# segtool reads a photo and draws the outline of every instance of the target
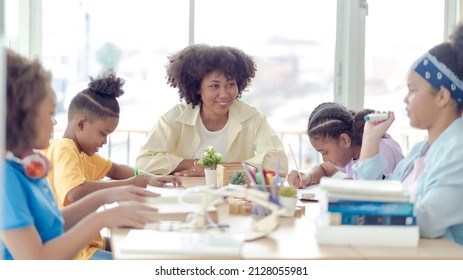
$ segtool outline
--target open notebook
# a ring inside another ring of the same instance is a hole
[[[245,238],[244,234],[233,234],[215,231],[188,232],[184,231],[161,231],[145,229],[141,230],[132,229],[123,240],[119,244],[120,253],[137,254],[166,255],[166,259],[170,257],[187,258],[228,258],[239,259],[241,256],[241,248]]]

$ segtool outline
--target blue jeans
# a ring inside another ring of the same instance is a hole
[[[112,253],[107,251],[101,250],[97,250],[90,258],[89,260],[113,260]]]
[[[105,245],[105,250],[98,250],[91,256],[89,260],[113,260],[112,254],[111,252],[110,241],[108,237],[105,237],[105,241],[106,247]]]

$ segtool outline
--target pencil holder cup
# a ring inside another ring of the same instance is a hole
[[[280,196],[279,199],[280,204],[286,209],[286,213],[282,215],[284,216],[287,217],[294,217],[298,199],[293,197],[286,197]]]
[[[285,215],[284,213],[283,216],[290,217],[294,217],[295,213],[295,211],[298,199],[297,196],[297,188],[293,186],[284,186],[280,188],[279,189],[279,193],[278,200],[281,206],[286,209]]]
[[[252,202],[252,215],[258,217],[263,217],[269,215],[271,212],[271,210],[254,202]]]
[[[257,217],[261,217],[269,215],[271,212],[271,210],[264,206],[260,205],[255,202],[252,202],[252,215]],[[269,185],[252,185],[252,188],[270,194],[272,193],[272,187],[274,190],[274,187]]]

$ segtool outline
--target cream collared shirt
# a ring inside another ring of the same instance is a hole
[[[195,125],[197,120],[200,116],[200,107],[196,106],[193,110],[192,105],[178,104],[161,117],[156,125],[149,134],[146,143],[142,146],[136,161],[136,165],[145,171],[154,174],[169,174],[185,159],[193,159],[195,153],[201,144],[197,129]],[[275,170],[278,162],[280,163],[280,175],[286,176],[288,169],[288,160],[281,140],[269,124],[265,116],[255,108],[239,100],[235,100],[229,111],[228,138],[226,153],[227,162],[237,162],[244,161],[255,167],[262,165],[264,169]]]

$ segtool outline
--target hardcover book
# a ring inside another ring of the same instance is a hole
[[[339,212],[345,214],[353,214],[376,215],[397,215],[414,216],[414,203],[387,202],[360,201],[350,200],[351,201],[345,200],[347,201],[328,202],[327,209],[325,209],[329,212]]]
[[[395,194],[392,195],[388,194],[375,195],[369,194],[362,194],[354,193],[356,194],[344,193],[333,192],[329,192],[324,194],[328,201],[343,201],[348,200],[367,201],[390,202],[410,202],[410,197],[407,191],[399,195]]]
[[[393,196],[401,196],[407,193],[407,190],[405,189],[400,181],[388,180],[349,180],[326,177],[322,177],[320,181],[320,189],[328,193],[332,192],[333,193],[355,195],[353,194],[367,195],[374,196],[372,195]]]
[[[369,215],[357,214],[335,213],[329,213],[329,221],[330,225],[377,225],[400,226],[412,226],[416,225],[416,216],[398,215]]]
[[[349,245],[372,246],[406,247],[417,247],[419,240],[419,230],[418,226],[373,226],[365,225],[361,226],[355,225],[317,225],[316,232],[316,239],[319,244],[330,245]]]

